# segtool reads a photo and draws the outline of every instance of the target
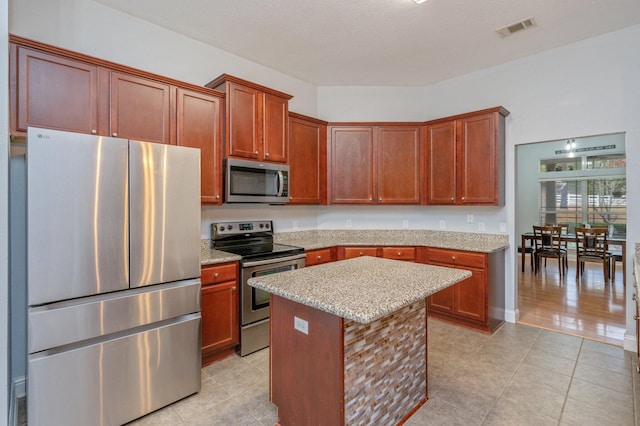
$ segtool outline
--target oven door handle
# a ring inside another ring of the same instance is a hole
[[[283,172],[281,171],[277,171],[278,181],[278,190],[276,196],[280,197],[281,196],[282,196],[284,188],[284,179]]]
[[[305,258],[307,256],[303,253],[284,257],[273,258],[262,260],[242,262],[242,267],[251,267],[279,263],[293,260],[297,260]]]

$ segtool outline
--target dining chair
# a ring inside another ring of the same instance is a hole
[[[569,231],[569,224],[567,223],[556,223],[558,224],[550,223],[546,223],[545,226],[557,226],[561,228],[561,236],[567,236]],[[564,250],[568,252],[568,242],[566,239],[564,240],[561,239],[561,246]],[[568,256],[566,256],[565,259],[565,269],[568,269]]]
[[[545,267],[547,258],[558,258],[558,268],[560,275],[564,275],[566,273],[567,263],[567,251],[562,248],[561,233],[561,226],[539,226],[533,225],[534,237],[534,255],[535,271],[536,275],[540,267],[540,262],[541,258],[545,258]]]
[[[591,228],[575,228],[576,240],[577,259],[576,272],[576,278],[584,273],[584,262],[598,262],[602,264],[605,282],[609,282],[609,275],[611,260],[611,253],[607,251],[608,247],[607,239],[608,237],[608,228],[593,227]]]

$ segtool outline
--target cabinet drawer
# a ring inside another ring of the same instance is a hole
[[[343,258],[348,259],[362,256],[366,256],[377,257],[377,247],[343,247]]]
[[[237,263],[233,262],[214,266],[206,266],[202,267],[201,272],[201,277],[202,285],[213,284],[228,281],[233,281],[237,280],[238,272],[238,267]]]
[[[382,247],[382,257],[385,258],[403,260],[415,260],[416,255],[416,251],[415,247]]]
[[[333,261],[331,254],[331,248],[325,248],[327,249],[322,249],[310,251],[306,253],[306,257],[305,266],[307,267],[325,263]]]
[[[482,253],[476,253],[456,251],[440,249],[427,248],[427,261],[430,262],[473,267],[484,269],[485,267],[485,259],[486,255]]]

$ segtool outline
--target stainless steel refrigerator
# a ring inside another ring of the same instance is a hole
[[[29,425],[117,425],[125,423],[200,390],[200,157],[197,149],[42,129],[29,128],[27,140],[27,256],[28,338],[27,410]]]

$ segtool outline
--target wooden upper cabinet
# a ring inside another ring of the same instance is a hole
[[[171,85],[119,72],[111,72],[111,84],[110,88],[111,98],[110,114],[111,120],[111,136],[144,141],[162,143],[171,143],[170,132],[170,125]]]
[[[26,133],[28,126],[32,126],[92,134],[98,134],[98,105],[99,87],[98,66],[72,60],[13,44],[10,47],[11,62],[10,73],[11,120],[10,125],[12,134]]]
[[[233,83],[229,83],[227,95],[227,109],[228,113],[226,117],[227,123],[228,155],[252,159],[257,159],[260,157],[261,145],[260,135],[262,126],[261,121],[262,111],[261,100],[261,96],[258,90]]]
[[[377,188],[378,204],[419,204],[421,200],[422,177],[421,168],[421,132],[420,127],[412,126],[408,127],[380,126],[377,130],[377,169],[378,179]]]
[[[266,93],[263,96],[263,148],[262,146],[264,160],[276,162],[287,163],[288,159],[288,148],[289,142],[288,135],[288,100]]]
[[[327,149],[327,123],[316,119],[289,112],[289,164],[290,168],[289,191],[291,204],[327,204],[327,167],[326,163]]]
[[[494,108],[442,119],[427,123],[427,204],[484,205],[504,206],[504,183],[505,117],[510,113],[502,107]]]
[[[201,173],[201,204],[222,204],[222,158],[221,151],[222,105],[223,99],[217,96],[192,90],[178,88],[176,98],[176,143],[180,146],[186,146],[200,149]]]
[[[331,130],[331,203],[354,204],[419,204],[421,200],[422,176],[422,136],[421,125],[332,125]]]
[[[427,127],[427,168],[428,172],[427,187],[427,204],[455,204],[456,174],[456,125],[455,121],[448,121]]]
[[[205,86],[226,93],[225,142],[225,157],[236,157],[264,161],[283,163],[288,163],[288,101],[293,96],[229,75],[223,74]]]
[[[376,197],[375,180],[374,155],[375,151],[374,126],[332,126],[331,134],[331,204],[373,204]]]

